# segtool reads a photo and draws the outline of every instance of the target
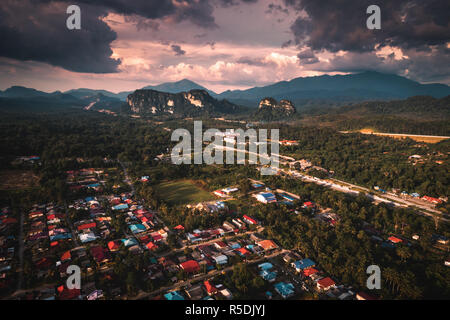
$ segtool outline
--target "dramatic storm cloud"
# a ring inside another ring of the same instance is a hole
[[[218,92],[229,89],[243,89],[298,77],[326,74],[340,74],[371,70],[399,74],[421,82],[439,82],[450,83],[450,28],[448,14],[450,7],[449,1],[429,0],[425,1],[413,0],[380,1],[358,0],[321,1],[313,0],[83,0],[74,1],[64,0],[2,0],[0,4],[0,68],[1,90],[13,85],[24,85],[48,91],[68,89],[81,86],[116,91],[131,90],[148,85],[187,78]],[[81,30],[67,30],[66,25],[66,9],[71,3],[81,7]],[[366,28],[367,6],[377,4],[381,9],[381,30],[370,30]]]
[[[0,2],[0,41],[2,45],[0,49],[0,56],[23,60],[30,60],[44,62],[73,71],[98,73],[115,72],[121,60],[111,58],[112,52],[110,45],[116,38],[116,33],[99,18],[107,16],[107,12],[103,9],[86,5],[82,5],[82,29],[74,31],[68,30],[66,26],[66,13],[67,5],[60,2],[48,2],[4,0]]]
[[[431,45],[439,45],[446,44],[450,38],[450,22],[449,18],[450,2],[439,0],[399,0],[393,1],[385,0],[375,1],[381,10],[381,30],[370,30],[366,28],[366,20],[368,16],[360,13],[365,13],[368,6],[375,3],[371,0],[318,1],[314,0],[284,0],[287,6],[296,10],[305,12],[306,16],[298,17],[291,27],[293,33],[298,44],[304,44],[315,50],[325,49],[335,53],[340,50],[361,52],[371,51],[378,46],[394,46],[407,49]]]

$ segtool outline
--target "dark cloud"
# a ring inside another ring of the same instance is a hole
[[[212,41],[205,43],[210,46],[211,50],[215,50],[216,41],[215,43],[215,41]]]
[[[160,24],[153,19],[166,18],[176,23],[187,20],[198,26],[205,28],[218,28],[214,21],[212,0],[183,0],[181,4],[176,4],[171,0],[137,0],[133,1],[123,0],[79,0],[74,2],[67,0],[54,1],[50,0],[26,0],[22,1],[8,0],[1,0],[0,5],[0,40],[2,44],[0,48],[0,56],[21,60],[29,60],[43,62],[75,72],[100,73],[117,72],[120,61],[112,58],[111,43],[116,39],[117,35],[102,19],[112,12],[124,15],[126,20],[135,24],[138,30],[158,30]],[[67,30],[66,25],[66,8],[73,3],[81,7],[81,30]],[[184,54],[181,49],[177,54]],[[257,2],[252,0],[243,2]]]
[[[283,42],[281,46],[281,48],[286,48],[291,46],[295,43],[294,42],[293,40],[289,40],[284,42]]]
[[[280,13],[289,14],[289,10],[287,8],[283,7],[282,6],[278,4],[271,3],[268,5],[268,9],[265,12],[269,14],[278,13]]]
[[[137,15],[131,15],[129,16],[125,16],[125,22],[130,22],[134,24],[135,24],[136,28],[138,31],[145,30],[151,30],[155,31],[159,30],[160,24],[157,22],[153,20],[141,17]]]
[[[264,61],[263,63],[262,59],[247,57],[241,57],[235,62],[241,64],[245,64],[253,66],[264,66]]]
[[[391,55],[387,57],[378,56],[372,52],[351,52],[344,55],[331,58],[328,63],[324,63],[317,66],[314,70],[328,72],[333,72],[337,71],[342,72],[359,72],[367,70],[379,71],[381,72],[388,73],[403,74],[407,68],[411,65],[411,61],[408,59],[401,59],[395,60],[393,56]]]
[[[311,49],[307,48],[298,53],[297,57],[300,59],[299,63],[303,65],[306,64],[313,64],[319,62],[319,60]]]
[[[271,61],[266,61],[262,58],[254,58],[245,56],[240,58],[236,61],[236,63],[249,65],[252,66],[265,66],[271,65],[275,64]]]
[[[244,3],[251,4],[258,2],[258,0],[217,0],[218,3],[223,7],[227,7],[239,5],[240,3]]]
[[[285,5],[299,11],[306,12],[307,17],[298,17],[291,27],[297,44],[306,45],[314,50],[320,50],[324,49],[334,52],[341,50],[361,52],[373,51],[376,46],[384,46],[389,45],[404,48],[415,48],[423,46],[443,44],[450,40],[450,2],[439,0],[398,0],[394,1],[382,0],[375,1],[381,10],[381,30],[368,30],[366,26],[367,17],[366,10],[369,5],[374,4],[373,0],[352,0],[330,1],[302,0],[284,0]]]
[[[186,51],[182,49],[179,45],[171,45],[171,48],[173,52],[174,52],[176,56],[185,55]]]
[[[116,39],[116,33],[105,23],[98,18],[106,16],[106,11],[100,8],[87,5],[81,5],[81,30],[68,30],[66,26],[67,13],[66,15],[67,4],[60,2],[48,2],[3,0],[0,4],[0,40],[2,44],[0,48],[0,56],[21,60],[30,60],[44,62],[76,72],[105,73],[116,72],[121,61],[111,58],[112,52],[109,44]]]

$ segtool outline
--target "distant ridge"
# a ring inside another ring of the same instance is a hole
[[[211,96],[215,96],[218,95],[214,92],[190,80],[186,79],[182,79],[182,80],[175,82],[168,82],[153,86],[148,86],[141,88],[144,89],[150,89],[158,91],[170,93],[174,93],[187,92],[191,90],[204,90],[208,92]]]
[[[423,95],[428,95],[437,98],[441,98],[450,95],[450,87],[443,84],[421,84],[417,82],[398,75],[381,73],[373,71],[367,71],[361,73],[345,75],[326,75],[311,77],[302,77],[293,79],[289,81],[282,81],[268,86],[251,88],[246,90],[240,90],[226,91],[218,95],[218,98],[227,99],[236,103],[246,104],[249,106],[257,107],[260,100],[267,96],[270,96],[276,99],[288,99],[292,101],[297,105],[301,104],[306,100],[326,100],[342,102],[342,103],[375,100],[405,99],[412,96]]]

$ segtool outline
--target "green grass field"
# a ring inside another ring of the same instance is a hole
[[[164,201],[171,205],[178,205],[191,203],[195,203],[215,199],[215,197],[208,192],[203,190],[195,185],[191,181],[185,180],[179,181],[173,181],[160,184],[156,186],[158,193],[162,196]]]

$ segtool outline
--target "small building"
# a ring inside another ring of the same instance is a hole
[[[208,294],[209,295],[213,295],[218,293],[218,289],[207,280],[208,281],[204,281],[204,285]]]
[[[276,291],[285,299],[286,299],[294,295],[295,291],[294,290],[294,286],[290,283],[278,282],[280,283],[275,284],[274,286]]]
[[[180,264],[180,268],[184,270],[187,273],[196,273],[200,271],[200,266],[197,261],[193,260],[189,260]]]
[[[325,277],[327,278],[323,278],[317,281],[317,289],[322,291],[326,291],[330,289],[335,287],[336,284],[335,283],[330,277]]]
[[[309,277],[317,273],[319,271],[314,268],[311,267],[303,270],[303,275],[307,277]]]
[[[264,241],[257,242],[257,245],[261,247],[264,251],[268,251],[275,250],[279,248],[277,244],[274,241],[270,240],[262,240]]]
[[[168,300],[185,300],[183,296],[177,291],[172,291],[174,292],[169,292],[165,294],[164,293],[164,297]]]
[[[227,264],[228,262],[228,257],[225,255],[217,255],[212,257],[216,264],[223,265],[223,264]]]
[[[311,267],[315,267],[316,263],[308,258],[293,262],[291,265],[295,268],[297,272],[301,272],[306,269]]]
[[[243,220],[247,223],[251,225],[255,225],[259,224],[256,220],[246,215],[243,215]]]
[[[389,241],[395,244],[402,243],[403,241],[403,240],[397,237],[393,236],[392,236],[388,238]]]
[[[273,193],[267,192],[263,192],[256,195],[256,199],[260,202],[267,204],[268,203],[276,203],[277,201],[276,197]]]

